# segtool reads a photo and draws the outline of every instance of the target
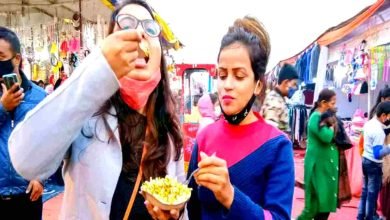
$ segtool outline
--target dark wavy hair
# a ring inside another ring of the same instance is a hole
[[[218,56],[219,61],[220,54],[223,49],[237,42],[243,44],[247,49],[249,53],[251,64],[252,69],[254,73],[254,77],[255,81],[260,80],[263,86],[260,95],[260,99],[261,101],[264,97],[266,87],[265,80],[265,73],[268,62],[271,49],[270,40],[268,33],[262,23],[255,18],[250,16],[246,16],[243,18],[235,20],[234,25],[229,28],[228,33],[225,34],[222,40]]]
[[[111,114],[109,111],[113,106],[116,111],[114,116],[118,118],[118,125],[122,147],[122,152],[124,164],[124,170],[138,168],[141,157],[142,147],[145,144],[147,150],[142,162],[143,178],[148,179],[151,177],[164,177],[167,173],[167,166],[170,159],[171,149],[170,145],[173,144],[174,153],[176,161],[180,160],[183,143],[181,134],[180,123],[174,109],[175,103],[169,84],[168,74],[166,68],[166,63],[163,54],[161,54],[161,80],[149,97],[145,107],[146,117],[144,121],[136,111],[128,107],[121,97],[118,91],[109,99],[95,115],[99,115],[103,117],[104,123],[110,137],[109,141],[114,137],[114,132],[109,126],[105,114]],[[153,16],[153,12],[150,6],[144,0],[127,0],[118,5],[112,14],[109,26],[108,34],[113,33],[116,15],[126,6],[130,4],[136,4],[143,7]],[[160,45],[162,42],[160,37]]]

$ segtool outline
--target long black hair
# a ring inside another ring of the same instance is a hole
[[[128,107],[121,97],[118,91],[109,99],[94,116],[102,116],[106,128],[111,138],[114,136],[114,132],[108,125],[106,114],[112,114],[108,111],[113,107],[116,111],[114,116],[118,118],[118,126],[121,139],[124,164],[124,169],[128,168],[133,169],[139,167],[139,162],[141,158],[143,143],[147,148],[142,163],[142,167],[144,175],[144,179],[149,179],[150,177],[165,176],[167,171],[166,169],[171,155],[170,140],[174,147],[176,162],[180,159],[183,144],[180,127],[180,123],[175,111],[175,102],[169,84],[169,80],[165,60],[163,54],[161,54],[161,62],[160,66],[161,72],[161,80],[149,97],[145,108],[146,118],[140,117],[139,113]],[[126,6],[130,4],[136,4],[145,8],[153,18],[153,12],[150,6],[144,0],[125,0],[119,5],[112,14],[109,26],[109,34],[113,33],[115,25],[115,19],[118,13]],[[160,46],[162,41],[160,37]],[[145,129],[147,132],[145,137]]]

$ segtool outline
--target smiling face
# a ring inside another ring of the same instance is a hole
[[[144,71],[146,74],[153,73],[159,73],[161,61],[162,53],[159,37],[150,37],[147,33],[146,35],[143,25],[140,23],[145,20],[153,20],[153,18],[150,14],[148,10],[142,6],[135,4],[130,4],[123,7],[119,12],[117,17],[123,17],[126,15],[130,15],[136,18],[139,22],[136,30],[142,33],[142,39],[138,50],[139,54],[138,58],[136,62],[136,68],[128,75],[141,75]],[[117,21],[113,30],[113,32],[121,30],[121,26],[120,28]],[[137,74],[133,73],[136,72]]]
[[[233,115],[238,113],[246,106],[253,94],[258,95],[261,90],[260,84],[257,84],[255,80],[255,76],[251,66],[250,56],[247,48],[240,43],[234,43],[226,47],[221,51],[218,62],[218,80],[217,84],[218,91],[218,95],[223,111],[228,115]]]

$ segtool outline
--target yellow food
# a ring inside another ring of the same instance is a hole
[[[144,182],[141,187],[141,190],[150,194],[162,203],[169,205],[174,205],[182,203],[187,201],[190,197],[191,193],[191,189],[177,181],[177,179],[169,177],[161,178],[158,177],[149,181]]]
[[[147,44],[148,43],[142,42],[140,44],[140,48],[144,53],[146,57],[149,57],[150,51],[149,53],[149,48]]]

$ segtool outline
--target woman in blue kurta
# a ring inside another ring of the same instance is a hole
[[[190,162],[189,173],[199,168],[190,184],[193,189],[191,198],[187,206],[190,219],[235,219],[290,219],[294,185],[294,167],[291,143],[285,135],[276,128],[266,123],[260,115],[253,112],[251,108],[257,96],[264,96],[264,75],[270,51],[269,37],[262,24],[252,17],[246,17],[235,21],[234,25],[223,38],[218,59],[218,92],[223,118],[205,128],[197,137]]]

